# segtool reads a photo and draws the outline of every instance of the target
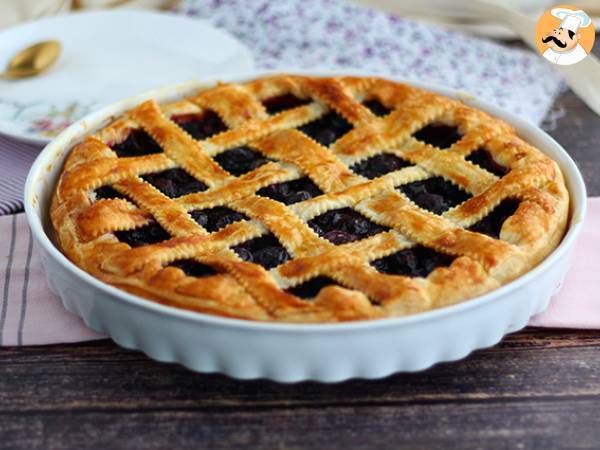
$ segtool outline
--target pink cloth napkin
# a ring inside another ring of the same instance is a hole
[[[0,345],[33,345],[85,341],[105,337],[88,329],[79,318],[64,309],[59,298],[52,294],[48,289],[24,214],[18,214],[0,217],[0,235],[4,237],[0,242]],[[588,200],[588,215],[575,250],[574,262],[561,291],[553,298],[548,310],[533,318],[529,325],[544,327],[577,328],[600,328],[600,300],[596,289],[597,277],[600,271],[600,196]]]

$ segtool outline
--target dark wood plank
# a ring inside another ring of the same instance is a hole
[[[69,415],[42,414],[13,416],[4,436],[6,448],[44,449],[48,448],[125,449],[135,448],[154,449],[178,448],[235,449],[354,449],[478,449],[501,448],[511,449],[596,448],[600,435],[600,419],[597,399],[581,399],[566,402],[549,399],[540,401],[424,403],[407,406],[387,406],[371,408],[340,407],[304,408],[255,411],[239,410],[225,412],[155,411],[133,412],[127,415],[115,414],[109,411],[91,411]]]
[[[563,116],[554,123],[553,121],[544,124],[546,131],[564,147],[577,164],[584,177],[589,196],[596,196],[600,195],[600,150],[600,119],[577,97],[570,90],[559,96],[553,109]]]
[[[198,445],[208,448],[332,448],[402,448],[438,447],[483,448],[524,445],[533,448],[548,448],[548,442],[567,448],[571,432],[588,440],[600,438],[596,409],[600,403],[600,331],[548,331],[531,329],[509,336],[496,347],[479,351],[461,362],[440,364],[422,373],[397,375],[377,381],[354,380],[332,385],[313,383],[283,385],[261,380],[241,382],[219,375],[197,375],[177,366],[153,362],[137,352],[121,349],[108,341],[47,347],[10,348],[3,350],[0,371],[0,436],[10,437],[0,447],[44,448],[51,443],[53,448],[68,448],[76,443],[81,448],[117,448],[136,443],[147,448],[162,448],[175,442],[180,446]]]

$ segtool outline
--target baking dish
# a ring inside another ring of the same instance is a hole
[[[204,372],[220,372],[239,378],[265,378],[288,382],[305,380],[336,381],[354,377],[377,378],[399,371],[421,370],[437,362],[459,359],[475,349],[495,344],[506,333],[524,327],[532,315],[543,311],[552,295],[560,286],[568,268],[570,256],[585,213],[585,187],[575,164],[558,144],[538,128],[494,107],[463,93],[420,83],[411,84],[455,98],[511,123],[522,137],[555,159],[563,171],[571,198],[571,221],[563,241],[539,266],[516,280],[490,293],[459,304],[408,317],[339,324],[273,324],[230,319],[181,310],[151,302],[100,282],[74,265],[54,246],[48,216],[49,200],[68,150],[84,136],[106,125],[113,118],[147,98],[154,98],[160,102],[173,101],[203,87],[213,86],[216,80],[242,82],[269,73],[254,73],[243,75],[233,75],[158,89],[115,104],[93,114],[70,127],[46,147],[33,165],[26,184],[25,199],[27,217],[53,292],[61,297],[66,308],[82,317],[86,324],[95,330],[108,334],[120,345],[141,350],[156,360],[178,362],[193,370]],[[312,76],[335,75],[366,75],[362,73],[302,72]]]

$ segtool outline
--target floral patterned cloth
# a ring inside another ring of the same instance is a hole
[[[464,90],[538,124],[550,107],[561,84],[560,78],[540,56],[530,51],[511,48],[489,41],[425,25],[339,0],[185,0],[178,10],[183,13],[208,19],[216,26],[227,30],[250,48],[255,57],[258,69],[312,68],[316,69],[343,68],[356,68],[434,83]]]

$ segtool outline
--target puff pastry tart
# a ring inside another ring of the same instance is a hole
[[[459,101],[399,83],[376,78],[319,78],[279,75],[240,84],[221,84],[174,103],[161,105],[150,99],[75,146],[69,154],[54,195],[50,216],[62,251],[77,265],[104,282],[156,302],[205,313],[261,321],[298,322],[334,322],[408,315],[463,301],[502,286],[535,266],[559,244],[567,223],[569,198],[558,164],[518,137],[509,125]]]

